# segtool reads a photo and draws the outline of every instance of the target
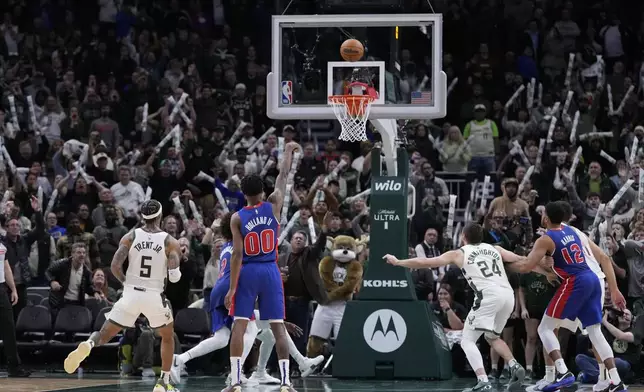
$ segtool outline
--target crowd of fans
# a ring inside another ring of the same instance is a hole
[[[318,146],[297,131],[299,125],[274,122],[266,117],[266,76],[270,57],[266,42],[272,11],[269,2],[176,1],[130,1],[10,0],[0,3],[3,19],[0,25],[0,127],[3,149],[0,174],[3,243],[16,286],[17,302],[13,306],[0,301],[0,316],[4,321],[9,308],[18,322],[18,339],[23,339],[20,316],[23,309],[47,306],[54,329],[64,307],[91,304],[96,309],[116,302],[121,287],[108,268],[120,238],[137,223],[138,206],[149,196],[164,203],[163,229],[180,240],[183,255],[181,282],[169,284],[166,293],[176,314],[189,306],[215,283],[222,240],[217,236],[218,223],[225,210],[238,210],[245,203],[238,182],[247,173],[262,173],[269,193],[277,173],[275,166],[278,137],[300,142],[304,153],[293,186],[290,216],[300,211],[280,261],[286,285],[287,318],[305,331],[295,344],[305,353],[313,301],[325,302],[316,264],[322,256],[309,240],[321,233],[369,238],[369,200],[351,197],[370,187],[372,142],[340,146],[333,138]],[[539,232],[541,206],[552,200],[569,200],[575,209],[574,225],[590,232],[612,257],[621,290],[627,298],[629,311],[608,311],[604,325],[627,381],[639,367],[644,324],[635,320],[644,312],[644,215],[640,176],[644,130],[644,8],[636,1],[621,9],[616,1],[486,0],[433,2],[444,19],[443,68],[450,82],[459,78],[449,96],[447,119],[409,125],[411,180],[419,191],[417,211],[411,222],[410,254],[433,257],[454,246],[453,238],[445,237],[450,193],[458,195],[456,221],[479,220],[487,227],[487,240],[519,253],[528,251]],[[517,299],[516,311],[503,336],[515,349],[524,350],[527,369],[534,373],[541,358],[536,328],[554,287],[540,276],[512,277]],[[418,298],[434,302],[436,314],[455,343],[474,296],[457,269],[412,272]],[[122,347],[144,341],[134,363],[150,373],[154,336],[141,332],[123,337]],[[597,376],[582,341],[568,356],[574,356],[586,382]],[[25,376],[16,356],[7,355],[10,375]],[[464,357],[454,345],[455,372],[467,375]],[[248,149],[271,125],[278,129],[250,154]],[[411,73],[396,76],[415,89],[420,81]],[[36,286],[50,288],[39,304],[31,294]],[[413,2],[407,11],[431,11],[424,2]],[[324,181],[342,159],[347,163],[334,178]],[[490,368],[498,370],[498,356],[490,352]],[[125,365],[132,364],[131,350],[122,350]],[[5,335],[4,346],[10,353],[12,344]],[[310,232],[309,218],[313,217],[315,234]],[[561,332],[561,341],[576,340]],[[178,124],[181,132],[168,136]],[[173,108],[183,102],[181,114]]]

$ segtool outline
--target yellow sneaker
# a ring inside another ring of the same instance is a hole
[[[164,384],[163,378],[159,378],[153,390],[153,392],[180,392],[179,389],[174,386],[171,382],[166,384],[165,382]]]
[[[64,362],[64,367],[65,371],[69,374],[73,374],[78,368],[82,362],[84,360],[88,357],[91,351],[92,347],[91,343],[87,341],[84,341],[79,344],[77,348],[68,355]]]

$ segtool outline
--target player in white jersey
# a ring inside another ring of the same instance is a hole
[[[447,252],[438,257],[430,258],[417,258],[405,260],[399,260],[390,254],[383,257],[391,264],[411,268],[437,268],[452,264],[460,268],[476,296],[474,304],[467,318],[462,335],[461,346],[478,380],[476,386],[467,390],[474,392],[492,390],[492,386],[485,371],[481,354],[475,343],[483,334],[490,345],[505,361],[509,365],[511,374],[509,388],[520,386],[525,376],[525,369],[516,361],[507,345],[500,337],[503,330],[514,309],[514,292],[508,280],[503,263],[514,263],[518,269],[524,258],[498,247],[483,243],[483,228],[475,223],[469,223],[464,229],[460,239],[463,245],[460,249]],[[535,271],[540,273],[548,274],[540,265]]]
[[[569,203],[562,201],[556,203],[560,204],[565,213],[564,220],[564,224],[572,228],[578,236],[581,242],[586,262],[591,270],[596,274],[599,279],[602,290],[601,302],[603,307],[605,296],[605,292],[606,280],[608,280],[608,286],[617,291],[611,291],[613,292],[621,294],[617,288],[616,278],[610,257],[603,252],[585,233],[578,229],[569,225],[573,212]],[[555,370],[554,363],[550,357],[544,353],[544,358],[546,366],[546,373],[543,379],[537,382],[536,385],[527,389],[530,392],[540,391],[547,385],[554,381],[555,375]],[[599,372],[599,380],[593,387],[593,391],[597,392],[605,390],[610,384],[607,374],[606,367],[602,361],[598,353],[593,349],[595,357],[598,362]],[[582,329],[580,320],[573,320],[565,319],[559,322],[558,327],[563,327],[573,332]],[[616,298],[617,304],[621,303],[625,305],[625,301],[622,295],[622,299]],[[581,332],[586,334],[585,329]]]
[[[162,216],[162,206],[157,200],[147,200],[141,207],[140,211],[144,223],[143,227],[131,231],[122,238],[111,264],[111,270],[115,277],[125,285],[122,296],[114,305],[100,331],[92,333],[88,340],[80,343],[77,348],[67,356],[64,365],[66,372],[72,374],[90,353],[92,348],[108,342],[123,329],[132,327],[141,313],[147,318],[151,327],[157,330],[162,339],[161,347],[162,367],[161,375],[152,392],[174,392],[178,390],[171,384],[170,373],[174,349],[173,324],[172,310],[164,296],[165,280],[175,283],[181,279],[180,264],[180,247],[178,241],[158,227]],[[123,265],[126,259],[130,260],[126,275],[123,274]]]

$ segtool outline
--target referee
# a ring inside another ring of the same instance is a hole
[[[4,343],[4,349],[7,360],[9,377],[29,377],[30,373],[20,366],[20,360],[18,355],[13,312],[13,306],[18,303],[18,296],[10,264],[4,260],[8,249],[2,244],[0,244],[0,326],[0,337]]]

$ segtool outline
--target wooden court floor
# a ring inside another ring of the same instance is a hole
[[[127,378],[121,379],[115,376],[91,375],[81,378],[63,375],[42,373],[27,379],[14,379],[4,378],[0,374],[0,392],[47,392],[60,391],[83,392],[151,392],[154,385],[155,379]],[[373,391],[404,392],[430,391],[434,392],[458,392],[473,385],[475,379],[455,379],[448,381],[380,381],[358,380],[338,380],[330,378],[309,378],[305,380],[294,380],[294,386],[298,392],[369,392]],[[225,380],[220,377],[188,377],[179,387],[181,392],[218,392],[223,389]],[[243,391],[256,392],[277,391],[277,386],[260,386],[258,387],[246,387]],[[578,392],[592,392],[592,385],[583,385],[578,388]],[[644,392],[644,386],[629,386],[629,392]],[[495,390],[499,392],[505,391],[505,387],[499,385]]]

